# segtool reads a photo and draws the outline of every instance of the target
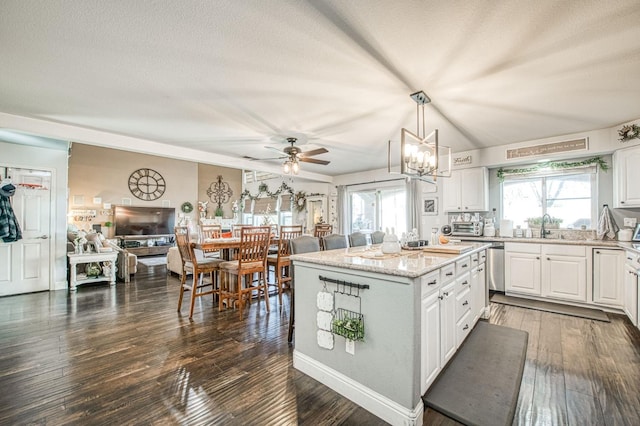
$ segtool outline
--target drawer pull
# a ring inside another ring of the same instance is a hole
[[[469,328],[468,324],[464,324],[466,325],[463,327],[463,331],[464,330],[470,329]]]
[[[449,272],[444,275],[448,276],[452,276],[453,274],[453,272]]]
[[[468,282],[466,279],[463,283],[462,281],[462,285],[464,285],[468,284]]]
[[[446,297],[450,294],[447,292],[443,292],[443,296]]]
[[[473,262],[478,262],[478,259],[473,259]]]
[[[427,285],[433,285],[437,283],[437,280],[435,280],[428,282]]]
[[[482,268],[480,268],[479,267],[478,272],[481,272],[485,270]]]
[[[462,306],[464,306],[468,305],[468,301],[465,300],[462,304]]]
[[[468,267],[468,264],[464,264],[460,267],[464,268]]]

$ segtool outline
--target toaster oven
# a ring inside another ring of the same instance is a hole
[[[482,222],[453,222],[451,225],[451,234],[454,236],[483,236],[483,226]]]

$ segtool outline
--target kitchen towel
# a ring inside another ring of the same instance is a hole
[[[600,217],[598,221],[597,234],[597,238],[603,240],[606,236],[610,239],[614,239],[619,228],[612,216],[607,204],[606,203],[603,207]]]

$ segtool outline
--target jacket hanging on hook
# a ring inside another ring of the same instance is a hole
[[[10,197],[14,195],[16,188],[14,185],[5,181],[0,186],[0,238],[5,242],[14,242],[22,239],[22,235],[20,227],[10,202]]]

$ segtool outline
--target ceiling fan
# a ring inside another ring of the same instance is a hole
[[[311,157],[328,152],[328,150],[324,148],[320,148],[303,152],[300,148],[295,145],[298,138],[290,137],[285,140],[291,145],[286,147],[282,150],[269,146],[265,146],[265,148],[278,152],[280,157],[261,159],[264,160],[284,159],[286,160],[283,164],[283,169],[284,173],[292,173],[297,174],[299,170],[299,162],[304,162],[323,165],[329,165],[330,161],[312,158]]]

